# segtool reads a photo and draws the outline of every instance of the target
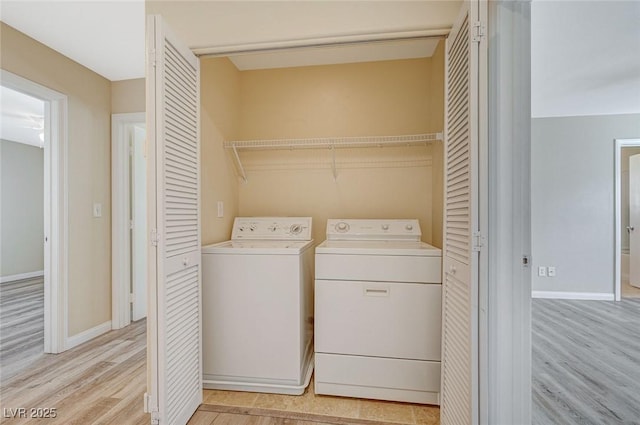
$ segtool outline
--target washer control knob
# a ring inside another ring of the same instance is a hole
[[[301,233],[302,231],[302,226],[298,224],[292,224],[290,228],[290,233],[296,235]]]
[[[338,222],[335,227],[337,231],[343,233],[348,231],[349,229],[349,225],[345,222]]]
[[[407,231],[411,231],[413,230],[413,226],[411,224],[407,224],[405,227],[405,228]]]
[[[387,230],[389,230],[389,225],[387,224],[382,224],[382,229],[386,231]]]

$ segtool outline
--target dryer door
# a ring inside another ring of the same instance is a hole
[[[325,353],[436,361],[440,360],[441,348],[441,284],[429,284],[327,280],[316,280],[315,297],[315,340],[316,352]]]

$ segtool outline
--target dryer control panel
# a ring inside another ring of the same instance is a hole
[[[327,230],[326,232],[328,240],[397,240],[420,241],[421,233],[419,223],[417,219],[329,219],[327,222]]]
[[[231,239],[236,240],[297,240],[306,241],[312,239],[312,217],[236,217],[234,223]]]

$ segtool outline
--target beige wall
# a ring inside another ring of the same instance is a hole
[[[139,79],[134,79],[117,81],[111,82],[111,114],[122,113],[130,113],[143,112],[146,110],[145,87],[145,81],[144,77]]]
[[[407,60],[252,71],[241,72],[239,139],[256,139],[303,137],[396,135],[442,131],[442,71],[436,68],[443,63],[437,59],[413,59]],[[248,170],[248,182],[239,185],[239,214],[244,216],[257,215],[308,215],[314,218],[314,238],[318,241],[324,240],[326,218],[416,218],[420,220],[424,241],[442,240],[439,234],[434,237],[433,210],[434,181],[430,147],[400,149],[386,148],[337,150],[336,157],[338,164],[338,178],[334,181],[330,165],[332,161],[327,151],[283,151],[253,152],[244,156]],[[441,233],[441,226],[435,226],[436,233]]]
[[[111,83],[106,79],[2,23],[1,28],[1,65],[3,69],[68,95],[68,216],[69,220],[68,235],[69,251],[68,274],[68,335],[72,336],[110,320],[111,314],[110,165],[110,139]],[[102,218],[92,217],[92,202],[102,203]]]
[[[233,220],[238,213],[238,181],[232,160],[223,147],[223,141],[236,138],[239,124],[240,74],[233,64],[226,58],[201,59],[201,201],[202,223],[202,241],[204,245],[229,239]],[[224,218],[217,218],[217,201],[224,201]]]
[[[246,139],[305,137],[393,135],[430,132],[430,111],[431,59],[411,59],[405,60],[249,71],[242,72],[241,106],[241,127],[239,137]]]

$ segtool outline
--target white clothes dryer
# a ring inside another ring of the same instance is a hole
[[[315,292],[315,393],[321,394],[368,398],[430,404],[439,404],[440,384],[441,318],[441,250],[420,241],[421,234],[418,220],[347,220],[329,219],[327,225],[327,240],[316,247]]]
[[[308,217],[270,217],[246,218],[239,217],[234,220],[232,240],[202,247],[203,292],[203,383],[205,388],[301,395],[309,383],[313,369],[313,261],[312,219]]]

